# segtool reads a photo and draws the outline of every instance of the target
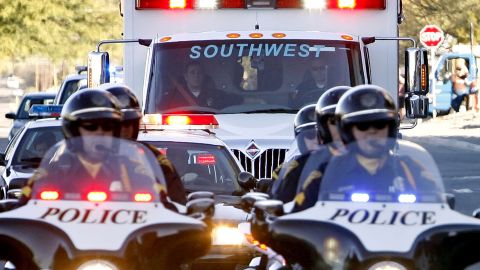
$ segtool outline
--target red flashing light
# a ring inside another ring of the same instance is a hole
[[[216,160],[214,155],[212,154],[198,154],[196,157],[196,162],[197,164],[206,165],[214,165],[216,164]]]
[[[384,0],[328,0],[327,7],[330,9],[386,9],[386,1]]]
[[[246,1],[242,0],[220,0],[220,2],[219,6],[222,8],[246,8],[246,4],[245,6]]]
[[[40,198],[43,200],[56,200],[58,199],[60,195],[58,191],[47,190],[40,192]]]
[[[152,194],[148,193],[136,193],[134,196],[134,200],[137,202],[148,202],[152,201],[153,197]]]
[[[102,202],[106,200],[107,198],[107,194],[105,192],[101,191],[92,191],[87,194],[87,200],[93,202]]]
[[[218,123],[214,115],[206,114],[193,114],[189,115],[171,114],[163,114],[162,117],[162,124],[167,125],[171,125],[180,126],[189,125],[193,126],[198,125],[205,125],[203,126],[210,125],[218,125]]]
[[[276,8],[303,8],[303,6],[302,1],[296,0],[277,0],[276,3]]]
[[[193,7],[193,0],[136,0],[136,9],[192,9]]]

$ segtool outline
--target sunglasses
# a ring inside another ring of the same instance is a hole
[[[373,122],[369,122],[357,123],[355,125],[359,131],[365,131],[372,127],[378,130],[383,129],[388,126],[389,122],[385,121],[377,121]]]
[[[89,122],[87,123],[81,123],[80,126],[82,128],[89,131],[95,131],[101,128],[104,131],[111,131],[114,129],[115,125],[114,123],[108,122]]]

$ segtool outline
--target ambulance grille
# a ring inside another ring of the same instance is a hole
[[[245,170],[251,173],[258,179],[265,178],[272,178],[272,172],[278,165],[282,163],[285,158],[286,153],[288,149],[268,149],[264,151],[259,155],[253,159],[241,151],[237,149],[231,149],[237,159],[239,160]]]

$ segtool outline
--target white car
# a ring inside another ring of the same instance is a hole
[[[216,205],[214,219],[215,223],[213,245],[209,253],[195,263],[203,264],[200,269],[206,269],[210,266],[214,267],[220,265],[229,269],[241,266],[246,266],[254,255],[254,251],[246,246],[243,234],[237,228],[239,223],[246,221],[248,215],[241,207],[241,196],[249,191],[241,187],[237,179],[239,175],[244,169],[222,140],[217,138],[212,130],[208,129],[192,130],[188,129],[160,129],[156,130],[146,129],[140,130],[139,141],[147,142],[153,145],[166,155],[176,168],[184,184],[187,193],[198,191],[209,191],[214,193]]]
[[[19,189],[23,187],[38,167],[43,156],[49,148],[64,138],[61,129],[61,121],[57,119],[39,119],[41,120],[31,121],[21,128],[9,143],[6,148],[5,153],[0,154],[0,167],[4,167],[1,176],[1,181],[5,184],[8,189]]]

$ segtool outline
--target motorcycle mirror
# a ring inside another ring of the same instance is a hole
[[[477,208],[477,209],[473,211],[472,216],[478,219],[480,219],[480,208]]]
[[[188,202],[187,202],[186,206],[187,210],[187,215],[198,218],[204,221],[212,218],[214,214],[215,210],[215,203],[213,199],[205,198],[198,198],[200,199],[195,199]]]
[[[447,193],[446,196],[447,203],[452,210],[455,208],[455,195],[450,193]]]
[[[268,178],[264,178],[257,181],[256,186],[255,190],[259,192],[266,193],[267,193],[273,181],[272,179]]]
[[[260,212],[263,213],[264,218],[265,217],[269,216],[274,217],[276,217],[284,215],[284,211],[283,202],[278,200],[262,200],[264,201],[259,201],[254,204],[254,210],[256,214],[260,214]]]
[[[18,199],[5,199],[0,201],[0,212],[5,212],[13,209],[20,205]]]
[[[190,193],[187,197],[187,201],[191,201],[197,199],[205,198],[210,199],[214,199],[214,193],[207,191],[198,191]]]
[[[237,178],[238,181],[240,186],[246,190],[251,190],[255,188],[257,181],[257,180],[251,173],[247,172],[240,172]]]
[[[253,207],[254,204],[258,201],[266,200],[268,199],[268,195],[263,193],[253,192],[251,192],[246,194],[241,197],[241,207],[244,211],[249,212],[250,212]],[[265,195],[267,196],[262,196]]]
[[[10,199],[18,199],[20,198],[22,193],[21,190],[22,189],[9,189],[7,192],[7,198]]]

